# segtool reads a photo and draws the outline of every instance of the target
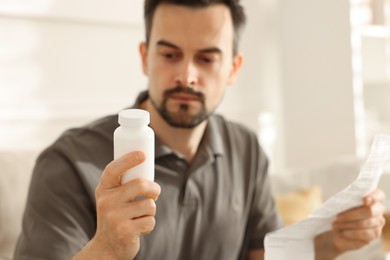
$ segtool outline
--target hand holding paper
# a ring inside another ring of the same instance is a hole
[[[314,239],[317,235],[316,243],[333,247],[335,253],[338,254],[353,249],[359,248],[378,236],[384,223],[383,216],[383,207],[380,202],[384,200],[384,194],[380,191],[374,191],[378,184],[386,160],[390,159],[390,136],[380,135],[375,138],[370,155],[361,170],[357,179],[347,187],[324,203],[321,208],[317,210],[306,219],[300,222],[273,232],[267,235],[265,241],[265,259],[269,260],[288,259],[293,255],[297,259],[315,259],[315,250],[320,248],[314,246]],[[334,220],[335,226],[331,227]]]

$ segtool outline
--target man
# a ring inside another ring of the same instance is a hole
[[[39,157],[34,171],[21,234],[15,254],[16,259],[150,259],[264,259],[263,239],[266,233],[276,229],[280,226],[269,186],[267,174],[267,161],[262,150],[258,147],[255,135],[241,126],[227,121],[213,113],[223,96],[226,86],[233,83],[242,63],[242,56],[237,50],[239,34],[245,20],[243,11],[237,0],[215,1],[145,0],[146,42],[140,45],[143,70],[149,79],[148,92],[141,93],[135,105],[150,112],[152,126],[156,135],[156,182],[139,179],[120,185],[120,178],[126,170],[143,162],[145,158],[143,151],[135,151],[112,161],[112,134],[117,125],[117,116],[109,116],[83,128],[68,131]],[[331,259],[345,251],[361,247],[379,236],[384,223],[382,206],[383,192],[377,191],[365,198],[363,206],[345,212],[338,217],[331,231],[319,235],[315,240],[317,259]],[[141,196],[145,199],[133,200]]]

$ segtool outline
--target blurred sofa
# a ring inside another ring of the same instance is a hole
[[[0,165],[1,169],[0,180],[0,259],[5,260],[12,259],[13,250],[19,233],[21,229],[21,220],[27,195],[32,169],[38,154],[36,150],[23,150],[25,151],[16,150],[0,151]]]
[[[295,213],[294,219],[305,217],[309,211],[318,206],[321,202],[339,191],[355,179],[362,163],[352,159],[353,160],[342,160],[316,168],[291,171],[273,172],[270,173],[272,189],[277,200],[284,201],[290,208],[286,209],[287,214]],[[21,228],[21,220],[27,195],[31,172],[38,153],[34,148],[29,150],[12,150],[0,151],[0,163],[1,167],[0,182],[0,259],[4,260],[12,259],[12,255],[17,238]],[[382,253],[383,243],[382,239],[379,239],[368,246],[354,252],[350,252],[338,258],[341,260],[354,259],[375,260],[384,259]],[[379,186],[390,194],[390,172],[383,176]],[[387,209],[390,209],[388,199],[385,203]]]

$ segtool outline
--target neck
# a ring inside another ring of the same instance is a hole
[[[168,124],[160,115],[153,105],[151,103],[149,99],[141,106],[145,109],[150,113],[150,117],[151,121],[150,126],[154,131],[156,135],[163,144],[167,146],[174,151],[182,155],[186,160],[189,164],[192,161],[196,153],[205,130],[207,124],[207,120],[204,121],[196,127],[188,129],[189,128],[183,128],[173,127]]]

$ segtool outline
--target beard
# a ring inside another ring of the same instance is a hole
[[[211,113],[207,111],[205,103],[205,97],[203,93],[195,91],[192,88],[180,86],[175,86],[177,87],[164,91],[163,95],[163,99],[159,107],[154,100],[149,96],[152,104],[157,111],[160,115],[170,126],[180,128],[185,128],[189,129],[197,126],[209,117]],[[189,105],[185,103],[180,104],[179,110],[175,112],[169,111],[167,106],[168,100],[170,96],[177,93],[181,93],[190,94],[196,97],[198,101],[201,105],[200,109],[195,114],[191,114]]]

